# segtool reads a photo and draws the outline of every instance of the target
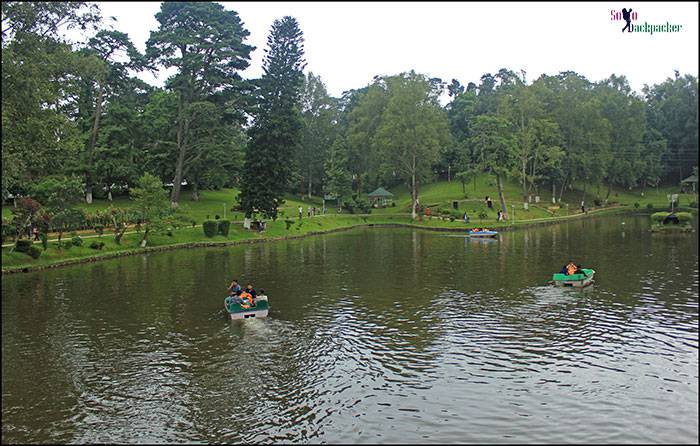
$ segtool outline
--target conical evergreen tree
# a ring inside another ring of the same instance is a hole
[[[244,179],[241,185],[240,202],[246,216],[250,217],[256,210],[269,218],[276,218],[278,208],[287,189],[292,171],[292,162],[302,138],[303,123],[299,106],[301,92],[304,80],[303,69],[305,65],[303,45],[303,35],[295,18],[287,16],[279,20],[275,20],[268,38],[268,46],[263,64],[264,74],[258,82],[258,107],[253,127],[249,131],[250,140],[246,153]]]

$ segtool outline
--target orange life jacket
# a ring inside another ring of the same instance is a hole
[[[578,269],[576,265],[572,263],[571,262],[568,266],[567,264],[567,274],[570,275],[574,275]]]
[[[239,297],[244,300],[246,300],[247,298],[248,303],[244,303],[246,302],[240,304],[242,308],[247,309],[251,307],[252,303],[252,295],[246,292],[243,292]]]

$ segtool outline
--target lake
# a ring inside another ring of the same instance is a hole
[[[369,228],[281,242],[154,253],[25,274],[4,275],[2,279],[2,443],[282,442],[383,443],[521,442],[576,443],[623,442],[698,443],[698,234],[650,234],[648,216],[610,216],[505,232],[496,240],[476,240],[453,234],[394,228]],[[268,319],[228,321],[222,307],[226,289],[233,277],[265,289],[272,305]],[[582,290],[555,288],[547,283],[569,259],[596,270],[595,285]]]

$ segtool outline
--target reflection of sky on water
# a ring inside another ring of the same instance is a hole
[[[420,231],[375,228],[287,242],[174,252],[120,259],[41,273],[10,276],[3,279],[3,440],[39,442],[177,441],[208,442],[614,442],[697,442],[698,286],[697,237],[658,239],[647,232],[647,219],[625,217],[624,238],[617,217],[500,233],[498,240],[461,238]],[[221,311],[223,294],[233,276],[267,290],[272,308],[266,320],[227,321]],[[546,286],[552,275],[570,258],[597,270],[595,286],[582,290]]]

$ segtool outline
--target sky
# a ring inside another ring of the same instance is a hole
[[[478,84],[481,76],[505,68],[515,71],[525,70],[528,84],[543,74],[554,75],[561,71],[573,70],[593,81],[601,80],[612,74],[625,75],[633,89],[640,92],[644,84],[660,83],[677,71],[698,76],[698,2],[506,3],[394,2],[220,2],[227,10],[235,10],[250,33],[247,43],[257,48],[252,54],[250,67],[240,74],[245,78],[260,78],[267,36],[274,20],[289,14],[297,19],[305,39],[306,70],[321,76],[330,94],[337,97],[345,90],[365,87],[377,75],[393,75],[410,69],[448,81],[455,78],[465,85],[471,81]],[[105,21],[107,25],[128,34],[138,49],[144,51],[150,31],[159,27],[155,17],[161,2],[98,2],[105,17],[114,16],[117,21]],[[619,11],[624,7],[638,13],[632,24],[664,24],[681,25],[680,31],[663,33],[623,32],[624,20],[612,20],[611,11]],[[160,86],[174,70],[160,70],[157,76],[147,73],[138,74],[145,82]]]

